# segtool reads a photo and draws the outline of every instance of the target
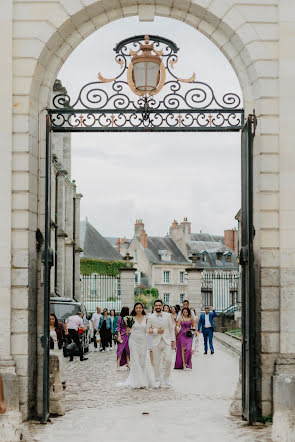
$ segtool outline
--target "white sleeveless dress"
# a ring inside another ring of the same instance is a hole
[[[147,320],[145,316],[141,323],[135,319],[135,323],[132,327],[129,339],[130,359],[130,372],[129,376],[123,385],[133,388],[144,388],[153,387],[155,383],[154,372],[151,362],[147,342]]]

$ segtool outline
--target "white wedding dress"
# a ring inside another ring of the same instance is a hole
[[[151,362],[148,348],[147,333],[147,320],[145,316],[141,323],[135,318],[135,322],[132,327],[129,339],[130,359],[130,372],[129,376],[123,385],[133,388],[144,388],[153,387],[155,383],[154,372]]]

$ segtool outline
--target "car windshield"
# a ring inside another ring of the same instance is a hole
[[[81,311],[81,305],[76,303],[67,303],[64,302],[60,303],[52,303],[51,306],[51,312],[55,313],[56,317],[57,316],[58,320],[64,322],[69,316],[77,314],[78,311]]]

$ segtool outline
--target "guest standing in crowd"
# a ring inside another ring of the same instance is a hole
[[[176,304],[175,307],[175,308],[177,315],[178,315],[181,310],[181,309],[180,305]]]
[[[177,323],[177,329],[180,329],[178,336],[177,343],[177,349],[175,365],[174,369],[185,369],[192,368],[192,344],[194,333],[191,329],[195,329],[195,322],[190,312],[190,309],[186,307],[183,307],[181,316]]]
[[[171,316],[172,320],[176,325],[177,319],[177,311],[175,306],[172,306],[171,309]]]
[[[171,313],[170,306],[168,304],[164,304],[166,305],[163,305],[163,311],[167,313]]]
[[[117,369],[119,369],[121,365],[122,366],[127,365],[128,369],[129,368],[130,352],[128,343],[129,339],[129,336],[127,332],[127,328],[124,322],[124,317],[129,315],[129,308],[127,307],[122,307],[122,309],[120,315],[118,319],[117,328],[118,337],[117,356]]]
[[[59,323],[57,318],[54,313],[50,313],[50,354],[58,357],[59,361],[59,366],[60,376],[64,390],[66,387],[66,375],[65,371],[64,364],[63,348],[64,344],[69,344],[71,340],[66,324],[63,325]]]
[[[202,330],[204,341],[204,354],[207,354],[208,348],[208,340],[209,338],[209,342],[210,350],[212,355],[214,354],[213,337],[214,332],[215,328],[214,321],[214,317],[218,316],[213,307],[211,307],[207,306],[206,308],[205,306],[205,312],[200,315],[200,317],[198,325],[198,331]]]
[[[84,361],[89,359],[84,357],[83,356],[83,351],[82,346],[79,335],[79,330],[80,328],[83,332],[84,331],[88,328],[84,326],[82,317],[84,316],[83,312],[77,312],[77,314],[68,317],[66,321],[68,331],[70,336],[72,340],[76,345],[78,349],[79,353],[80,361]],[[73,354],[71,354],[70,357],[70,361],[73,361]]]
[[[105,350],[109,351],[110,349],[109,344],[110,346],[112,334],[112,323],[111,318],[108,314],[108,312],[107,308],[104,308],[103,311],[98,327],[98,331],[100,332],[101,342],[101,347],[100,351],[105,351]]]
[[[116,313],[114,309],[111,309],[110,311],[110,315],[112,323],[112,328],[111,345],[111,349],[112,347],[113,338],[116,332],[118,320],[118,316],[116,316]],[[115,342],[114,340],[114,344],[115,346]]]
[[[182,315],[182,312],[183,308],[186,308],[190,310],[189,303],[188,299],[183,301],[183,306],[181,311],[178,312],[177,321],[179,320]],[[194,321],[196,321],[196,317],[195,313],[191,312],[191,316],[193,317]]]
[[[96,335],[101,316],[101,307],[97,306],[96,308],[96,312],[94,313],[93,314],[91,319],[93,327],[94,335],[94,348],[97,349]]]
[[[171,317],[173,325],[175,331],[175,335],[176,335],[176,331],[177,317],[177,311],[175,306],[172,306],[171,309]]]

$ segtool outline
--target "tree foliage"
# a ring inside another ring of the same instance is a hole
[[[159,293],[157,288],[145,289],[140,286],[135,289],[134,303],[139,302],[143,303],[144,308],[148,309],[152,306],[153,306],[155,300],[159,297]]]

